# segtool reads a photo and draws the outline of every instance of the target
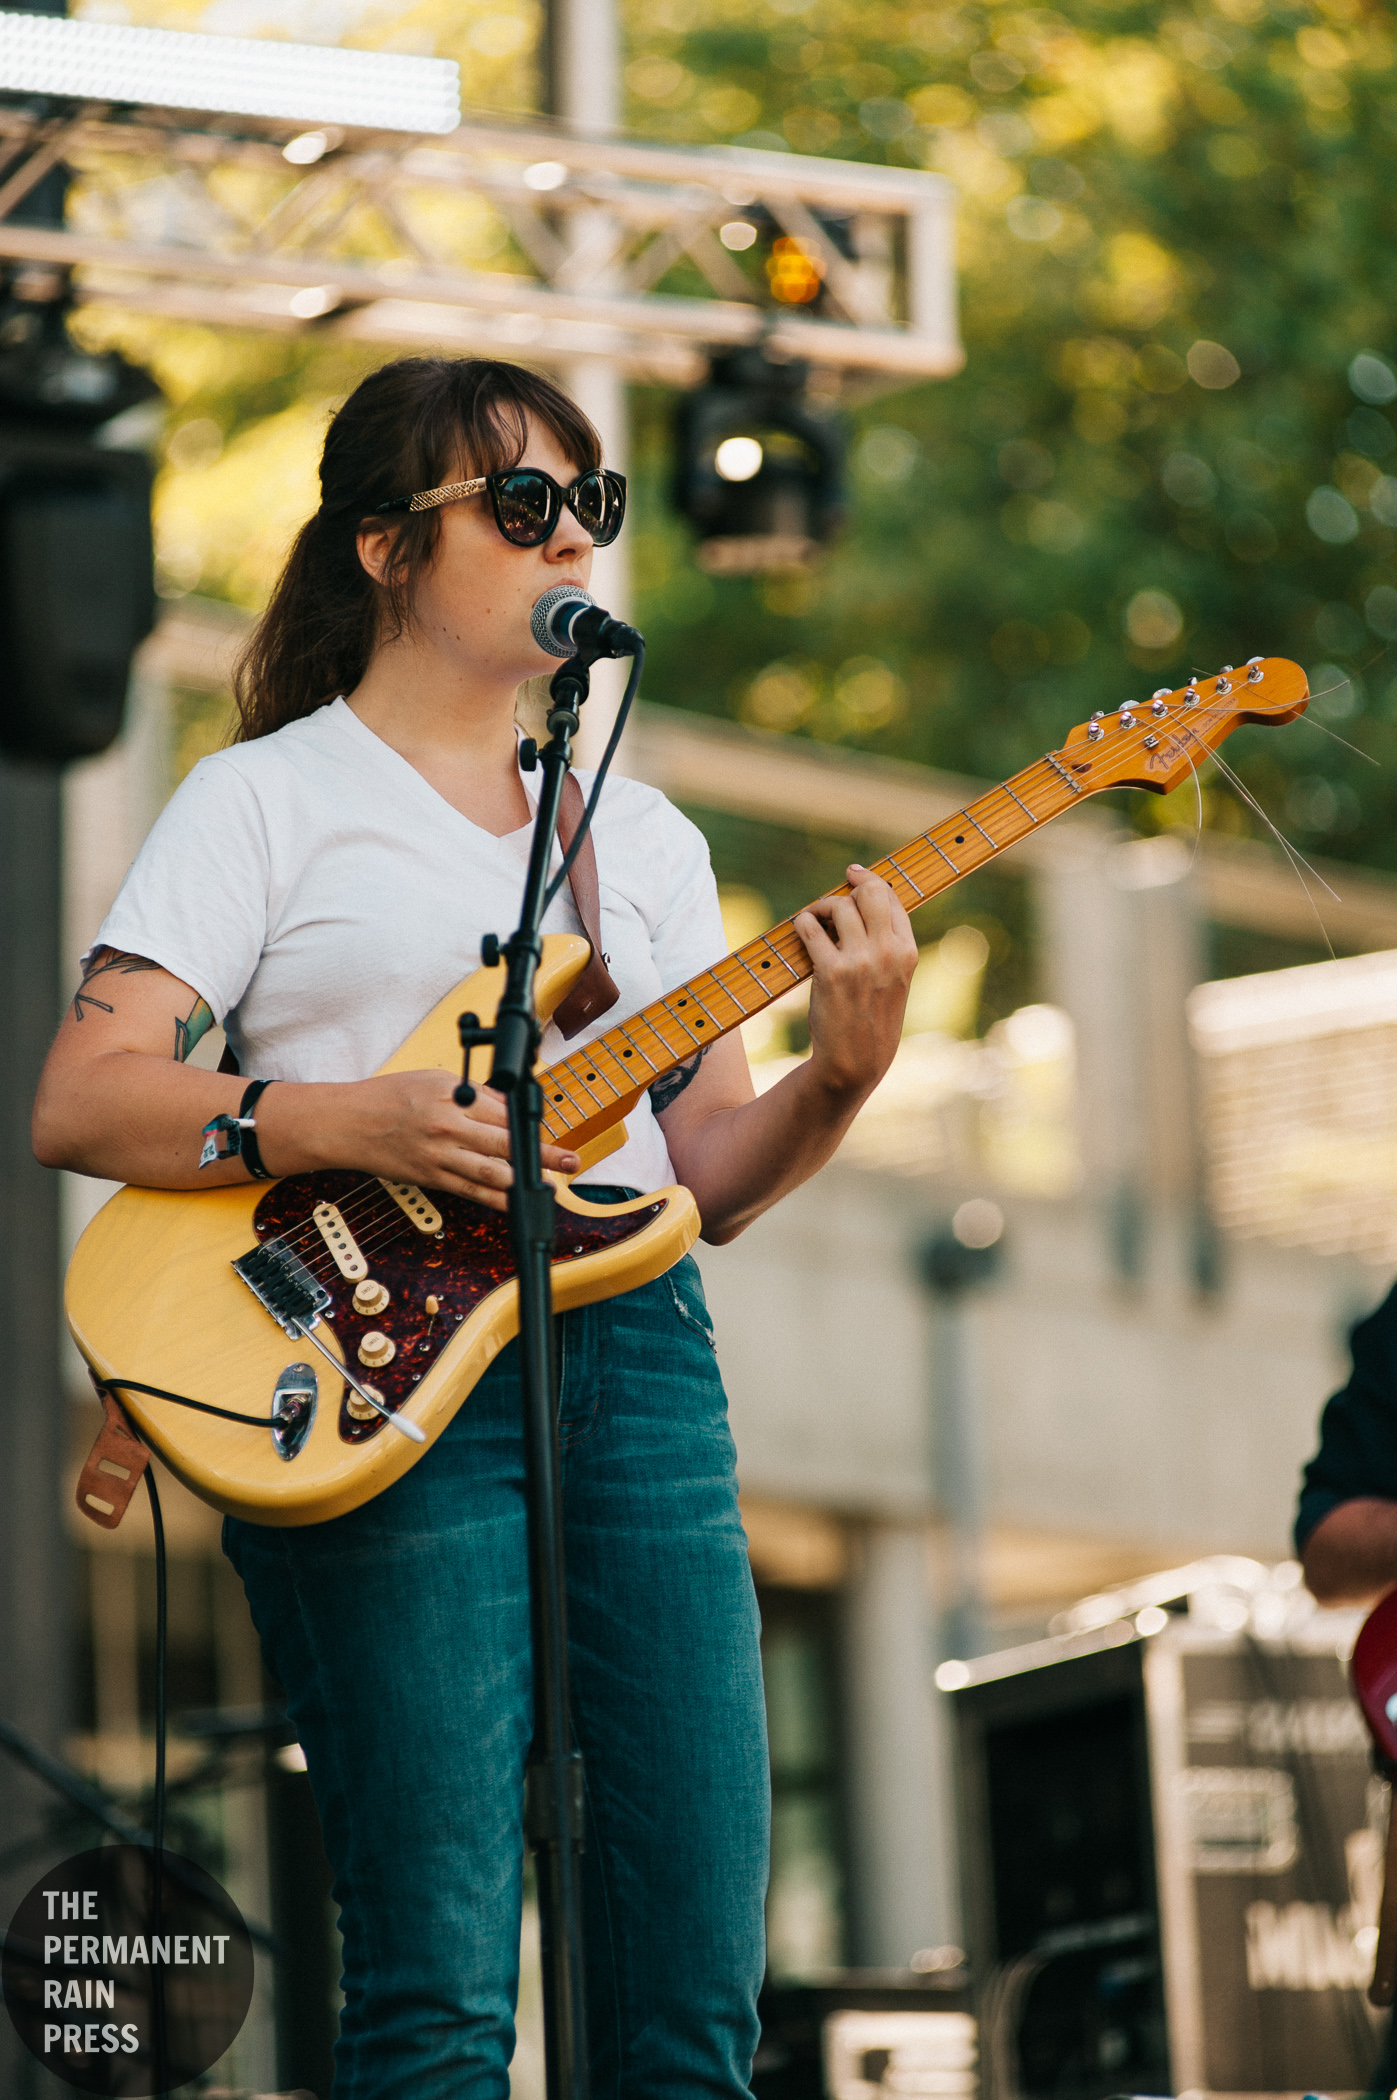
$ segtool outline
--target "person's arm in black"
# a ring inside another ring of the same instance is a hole
[[[1322,1418],[1319,1450],[1306,1468],[1296,1524],[1296,1543],[1311,1592],[1322,1605],[1369,1604],[1397,1584],[1397,1293],[1395,1289],[1373,1315],[1356,1325],[1351,1340],[1353,1367],[1349,1383],[1328,1402]]]

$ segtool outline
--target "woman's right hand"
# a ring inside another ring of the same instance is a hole
[[[259,1150],[270,1174],[304,1171],[301,1160],[308,1146],[322,1167],[354,1168],[388,1179],[461,1196],[498,1211],[505,1211],[512,1178],[505,1098],[487,1087],[478,1087],[473,1105],[463,1109],[453,1099],[456,1079],[438,1069],[383,1075],[353,1084],[269,1087],[257,1107]],[[542,1148],[543,1168],[565,1175],[575,1174],[581,1165],[577,1153],[545,1143]]]

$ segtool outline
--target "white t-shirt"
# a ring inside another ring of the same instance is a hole
[[[471,823],[339,699],[275,733],[206,758],[193,769],[153,826],[93,944],[144,955],[193,987],[208,1004],[250,1078],[351,1082],[373,1074],[452,986],[478,967],[482,935],[509,936],[518,921],[531,827],[497,837]],[[605,786],[594,824],[603,948],[621,997],[611,1011],[567,1041],[550,1025],[541,1054],[550,1063],[713,963],[726,952],[714,880],[703,835],[655,789],[613,774]],[[627,1119],[627,1143],[579,1178],[651,1191],[675,1178],[647,1096]],[[566,884],[543,921],[546,932],[581,932]],[[541,773],[519,774],[532,807]],[[578,771],[585,796],[595,775]]]

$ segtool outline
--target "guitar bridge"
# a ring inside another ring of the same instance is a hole
[[[280,1246],[259,1246],[231,1264],[263,1306],[290,1337],[297,1337],[308,1332],[331,1302],[331,1295],[297,1257]]]

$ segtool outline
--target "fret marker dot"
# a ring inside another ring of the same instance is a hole
[[[593,1071],[589,1071],[586,1075],[587,1080],[590,1081],[596,1079],[596,1073]]]
[[[627,1049],[622,1052],[623,1057],[627,1058],[631,1057],[632,1053],[631,1049]]]
[[[765,970],[770,968],[770,962],[765,960],[761,964],[761,968]]]
[[[564,1098],[561,1093],[555,1093],[554,1098],[555,1102],[560,1101]]]
[[[964,843],[964,835],[956,835],[954,842],[959,845]]]
[[[705,1024],[703,1018],[696,1019],[696,1026],[701,1027]]]

